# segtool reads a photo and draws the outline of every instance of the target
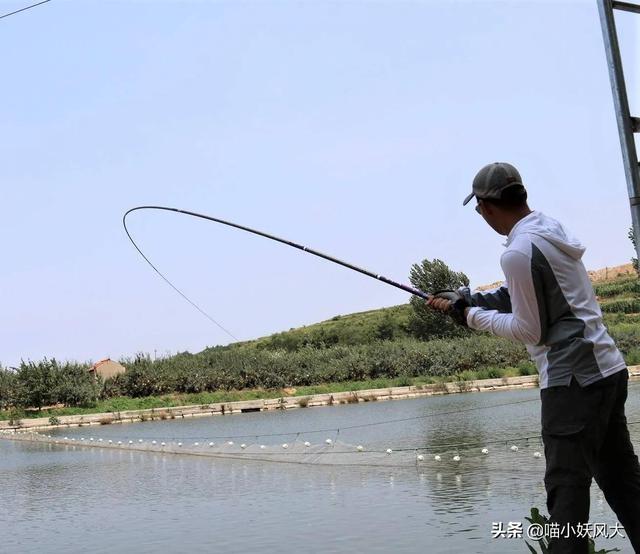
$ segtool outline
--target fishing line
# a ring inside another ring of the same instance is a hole
[[[33,8],[49,2],[51,0],[44,0],[42,1],[11,12],[0,15],[0,19],[2,19]]]
[[[172,283],[150,260],[136,243],[128,229],[126,219],[128,215],[135,211],[142,210],[157,210],[173,212],[221,224],[272,240],[303,251],[370,277],[424,299],[429,299],[430,295],[418,289],[399,283],[388,278],[308,247],[270,234],[235,223],[227,221],[207,215],[175,208],[162,206],[139,206],[128,210],[124,215],[122,220],[125,231],[130,241],[143,258],[161,278],[175,290],[178,294],[203,315],[235,340],[238,341],[238,339]]]
[[[220,329],[236,341],[240,340],[229,331],[192,300],[178,288],[157,268],[143,252],[134,240],[127,227],[126,218],[131,212],[142,209],[161,209],[171,211],[181,211],[171,208],[167,208],[147,206],[142,206],[128,210],[123,217],[123,223],[124,229],[129,239],[138,252],[154,271],[172,288],[185,300]]]

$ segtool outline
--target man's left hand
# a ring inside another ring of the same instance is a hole
[[[451,309],[452,303],[450,300],[444,298],[440,298],[436,296],[430,296],[428,300],[426,301],[427,305],[433,309],[446,313]]]
[[[462,295],[455,291],[440,291],[429,297],[426,302],[429,307],[436,310],[451,316],[455,321],[461,325],[466,326],[466,320],[468,313],[469,307],[466,301]]]

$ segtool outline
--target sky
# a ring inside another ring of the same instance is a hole
[[[100,360],[145,352],[159,356],[233,341],[183,300],[147,266],[124,235],[122,213],[136,205],[159,204],[208,214],[293,240],[405,283],[412,264],[439,257],[455,270],[466,272],[473,287],[502,279],[499,261],[505,239],[493,232],[471,206],[461,206],[476,172],[487,163],[506,160],[518,167],[529,192],[531,207],[563,222],[586,245],[585,266],[595,269],[628,262],[634,251],[627,236],[631,218],[596,1],[554,2],[335,1],[103,2],[56,0],[0,21],[0,49],[3,53],[0,119],[0,364],[13,367],[23,359]],[[236,337],[246,340],[345,314],[408,302],[406,293],[291,248],[235,230],[171,213],[134,212],[129,227],[146,254],[172,281]],[[638,91],[638,15],[623,13],[617,16],[629,92]],[[0,12],[6,13],[29,3],[1,0]],[[631,94],[631,107],[638,107],[638,94]]]

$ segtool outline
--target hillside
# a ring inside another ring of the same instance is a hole
[[[400,305],[344,315],[337,315],[328,320],[297,328],[237,344],[238,347],[250,346],[258,348],[296,350],[304,346],[319,347],[339,344],[346,345],[353,345],[369,343],[381,339],[395,339],[409,336],[407,329],[411,308],[409,304]]]
[[[234,344],[230,347],[252,347],[260,349],[280,349],[294,351],[306,346],[314,347],[367,344],[377,340],[389,340],[405,338],[411,336],[407,328],[412,308],[409,304],[388,307],[344,315],[338,315],[328,320],[289,330],[252,340]],[[618,327],[623,324],[634,325],[640,322],[632,314],[640,314],[640,280],[636,277],[631,263],[595,270],[588,272],[608,325]],[[502,280],[491,284],[480,286],[475,290],[488,290],[501,286]]]

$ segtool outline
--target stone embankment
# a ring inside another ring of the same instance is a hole
[[[204,416],[232,414],[273,410],[285,410],[289,409],[375,401],[407,399],[427,396],[467,392],[478,392],[532,388],[538,387],[538,376],[534,375],[469,381],[458,381],[434,384],[353,391],[303,396],[290,396],[278,398],[173,407],[67,416],[58,416],[54,425],[49,418],[25,418],[18,422],[0,421],[0,429],[35,429],[86,426]],[[640,366],[631,366],[629,370],[631,380],[640,380]]]

